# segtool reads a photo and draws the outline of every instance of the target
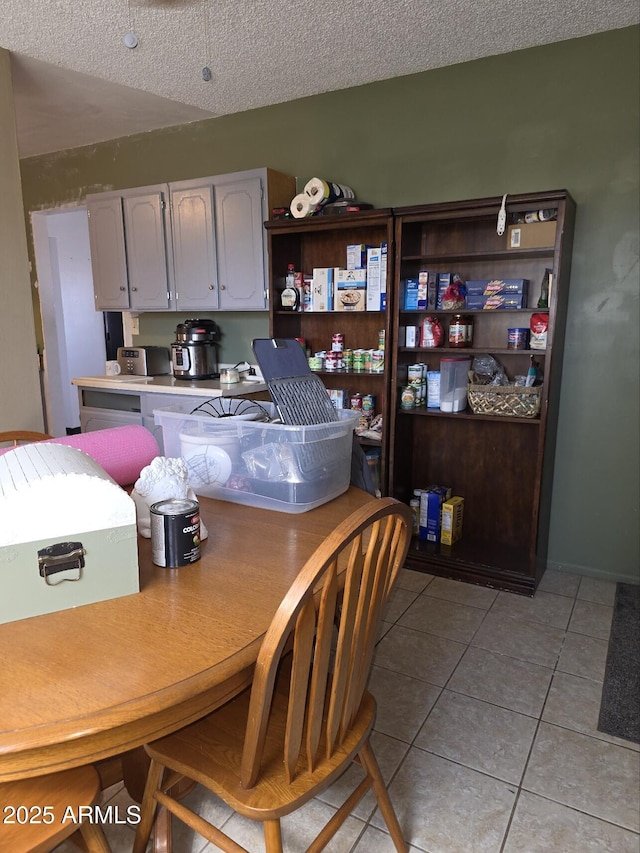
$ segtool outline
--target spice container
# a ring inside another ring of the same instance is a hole
[[[449,347],[471,347],[473,339],[473,317],[469,315],[456,314],[452,319],[449,328],[449,334],[448,343]]]

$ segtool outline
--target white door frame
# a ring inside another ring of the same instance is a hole
[[[48,432],[56,436],[65,435],[68,427],[74,429],[80,427],[77,390],[71,383],[71,378],[80,375],[103,374],[104,370],[105,353],[103,316],[93,308],[93,284],[88,264],[89,254],[88,235],[86,242],[86,254],[82,244],[82,257],[77,260],[86,271],[80,284],[82,300],[78,299],[78,281],[66,282],[61,272],[57,238],[51,233],[54,222],[50,217],[74,213],[85,213],[85,205],[72,205],[41,211],[32,211],[30,215],[33,235],[44,343],[43,364],[43,378],[47,428]],[[73,311],[82,309],[82,337],[90,329],[90,350],[85,358],[80,359],[85,368],[78,368],[78,355],[76,349],[80,335],[74,335],[69,316],[65,317],[65,301],[68,315],[71,305]]]

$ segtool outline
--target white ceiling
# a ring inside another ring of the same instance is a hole
[[[32,156],[215,116],[219,116],[488,56],[632,25],[640,20],[638,0],[363,0],[45,0],[2,0],[0,46],[11,51],[20,157]],[[124,46],[123,36],[132,30],[138,37],[138,46],[133,51]],[[211,70],[212,80],[205,83],[201,72],[206,65]]]

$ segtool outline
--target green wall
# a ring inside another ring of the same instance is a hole
[[[297,176],[300,185],[314,175],[349,184],[361,200],[380,206],[398,206],[512,193],[568,188],[578,204],[554,486],[549,564],[555,568],[611,579],[640,580],[638,464],[638,351],[639,117],[639,29],[633,27],[323,95],[21,162],[26,211],[82,200],[86,192],[135,186],[266,166]],[[217,317],[226,334],[224,358],[244,349],[243,328],[267,330],[266,318],[252,314],[249,328],[237,314]],[[141,335],[169,342],[177,315],[142,316]]]

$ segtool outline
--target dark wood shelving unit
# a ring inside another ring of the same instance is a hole
[[[396,257],[393,288],[396,295],[392,330],[391,405],[389,464],[389,492],[407,503],[416,489],[436,484],[449,486],[465,499],[463,539],[450,547],[413,539],[406,563],[410,568],[529,595],[533,594],[546,565],[555,443],[575,211],[575,202],[565,190],[508,196],[507,216],[548,208],[557,210],[555,245],[532,249],[507,250],[507,234],[497,235],[496,225],[502,197],[394,209]],[[438,371],[441,356],[492,353],[511,377],[524,372],[533,354],[543,371],[540,416],[535,418],[476,415],[469,410],[455,414],[425,409],[401,410],[400,396],[409,364],[419,360]],[[507,348],[507,328],[516,325],[527,326],[536,308],[482,311],[401,311],[402,284],[421,270],[458,273],[464,281],[501,278],[529,279],[528,305],[536,306],[545,268],[553,268],[547,350],[519,350]],[[453,312],[474,315],[473,348],[406,348],[398,330],[405,325],[416,325],[429,313],[440,317],[445,333]]]
[[[394,270],[394,222],[391,209],[380,209],[350,214],[269,221],[265,223],[269,253],[269,280],[270,336],[281,338],[304,338],[312,352],[331,349],[332,333],[343,333],[347,348],[377,349],[378,331],[384,329],[386,355],[384,372],[323,371],[319,374],[328,389],[346,389],[350,395],[357,392],[375,396],[375,412],[383,416],[383,431],[380,441],[363,438],[360,442],[366,447],[379,447],[381,451],[380,487],[383,495],[388,493],[388,460],[391,369],[389,355],[395,294],[392,287]],[[346,267],[346,246],[353,245],[379,246],[387,242],[387,311],[317,312],[279,311],[281,293],[287,268],[291,264],[308,275],[317,267]]]

